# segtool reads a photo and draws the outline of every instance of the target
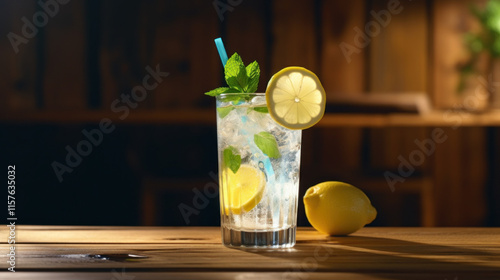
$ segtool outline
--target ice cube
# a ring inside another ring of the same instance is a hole
[[[267,102],[266,101],[266,97],[264,96],[255,96],[251,101],[252,106],[266,106]]]
[[[225,118],[221,119],[218,125],[219,125],[219,132],[221,137],[225,139],[229,139],[236,136],[238,133],[238,126],[237,121],[239,118],[230,112]]]

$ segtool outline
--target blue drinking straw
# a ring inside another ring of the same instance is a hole
[[[227,63],[228,57],[225,49],[224,46],[222,39],[219,37],[214,40],[220,57],[224,68],[226,64]]]
[[[271,163],[269,158],[265,158],[264,160],[259,162],[259,169],[260,169],[264,172],[266,177],[266,181],[272,185],[270,186],[275,185],[275,174]],[[220,57],[224,68],[226,64],[228,59],[228,58],[222,39],[219,37],[214,40]],[[246,120],[246,117],[242,117],[242,120],[245,124]],[[258,151],[252,151],[253,154],[258,154]],[[279,214],[279,211],[274,212],[278,214]],[[260,166],[260,163],[264,164],[262,165],[264,166]]]

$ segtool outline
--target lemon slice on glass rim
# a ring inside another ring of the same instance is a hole
[[[266,91],[266,99],[269,112],[272,118],[279,124],[287,128],[295,130],[301,130],[306,129],[314,125],[321,120],[324,114],[326,102],[326,96],[325,91],[318,77],[312,72],[302,67],[287,67],[276,73],[269,81]]]
[[[233,173],[229,168],[225,168],[222,175],[226,177],[225,180],[221,180],[221,182],[225,182],[226,186],[222,186],[224,211],[227,216],[230,212],[238,215],[242,213],[251,211],[262,199],[266,184],[265,175],[262,171],[249,165],[245,164],[246,165],[241,165],[237,172]]]

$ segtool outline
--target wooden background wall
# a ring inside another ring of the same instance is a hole
[[[389,0],[332,0],[288,1],[244,0],[223,14],[223,21],[219,18],[211,0],[163,1],[74,0],[60,6],[60,10],[27,44],[21,44],[19,53],[15,53],[5,35],[11,32],[21,34],[23,16],[29,19],[41,8],[34,1],[26,0],[0,1],[0,116],[7,123],[10,115],[36,111],[58,112],[61,119],[74,112],[109,111],[111,102],[141,83],[146,66],[158,66],[171,75],[140,104],[140,110],[168,110],[174,108],[211,108],[214,102],[202,93],[222,84],[222,67],[212,40],[222,35],[229,53],[238,52],[247,64],[255,59],[261,64],[262,76],[259,90],[263,91],[271,75],[286,66],[299,65],[316,72],[321,79],[329,97],[342,94],[362,94],[421,92],[427,93],[437,109],[459,106],[463,96],[457,95],[458,67],[468,56],[462,43],[463,33],[477,27],[470,15],[468,6],[472,2],[481,3],[485,1],[447,0],[400,1],[402,12],[391,15],[391,22],[348,62],[339,47],[342,42],[355,45],[356,28],[362,29],[375,18],[371,13],[388,9]],[[313,129],[304,133],[303,192],[307,186],[325,179],[340,179],[365,184],[384,214],[380,219],[380,224],[399,225],[480,225],[486,223],[486,166],[489,152],[485,147],[487,132],[485,128],[447,129],[450,140],[421,166],[415,176],[403,184],[396,192],[392,193],[381,175],[383,171],[398,169],[398,155],[407,155],[415,148],[413,140],[427,138],[432,128],[378,128],[346,127]],[[437,197],[434,214],[426,216],[420,213],[419,197],[428,184],[432,186],[428,192]],[[475,207],[463,208],[468,202]]]
[[[195,107],[208,104],[200,93],[221,84],[220,64],[213,42],[214,37],[222,36],[230,53],[238,51],[247,62],[258,60],[264,73],[259,90],[264,90],[266,80],[279,69],[291,65],[302,65],[319,74],[329,95],[368,92],[428,92],[437,107],[452,107],[456,101],[454,86],[456,75],[454,68],[466,58],[460,36],[472,26],[467,7],[471,1],[398,1],[402,10],[399,14],[392,14],[390,22],[366,47],[351,55],[351,63],[344,57],[339,46],[342,42],[355,45],[356,28],[364,29],[366,24],[374,19],[371,13],[386,10],[391,1],[369,0],[356,0],[348,2],[329,0],[301,1],[293,4],[286,1],[242,1],[230,11],[225,11],[221,22],[212,1],[195,0],[187,1],[104,1],[88,0],[71,2],[60,6],[60,10],[28,43],[19,45],[20,53],[16,54],[5,35],[1,39],[2,61],[2,94],[4,110],[20,111],[31,109],[63,110],[108,109],[111,101],[140,82],[145,73],[144,66],[160,64],[162,69],[171,73],[171,78],[156,89],[144,107],[148,109],[161,109],[177,107]],[[20,35],[24,16],[32,22],[32,16],[43,9],[32,0],[1,1],[2,34],[13,32]]]

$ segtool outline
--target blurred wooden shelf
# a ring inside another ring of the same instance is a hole
[[[411,114],[326,114],[318,124],[321,127],[383,127],[426,127],[481,126],[500,126],[500,111],[496,112],[491,112],[480,114],[476,114],[465,112],[433,111],[425,115]]]
[[[47,111],[29,112],[6,114],[0,114],[0,123],[34,123],[59,124],[99,123],[102,119],[107,118],[118,124],[158,124],[201,125],[215,125],[216,116],[215,110],[211,109],[173,109],[171,110],[147,110],[131,110],[128,116],[124,117],[123,112],[115,113],[108,111]]]
[[[108,118],[117,124],[148,124],[191,125],[215,125],[215,110],[211,109],[172,109],[174,110],[150,111],[131,110],[129,115],[125,118],[121,119],[123,112],[115,113],[108,111],[42,111],[7,113],[0,113],[0,123],[17,124],[65,124],[98,123],[104,118]],[[487,113],[479,114],[464,112],[434,111],[426,115],[410,114],[347,114],[327,113],[316,127],[424,127],[483,126],[500,126],[500,111],[492,111]]]

